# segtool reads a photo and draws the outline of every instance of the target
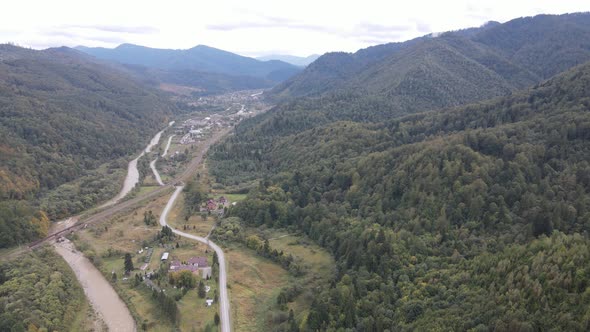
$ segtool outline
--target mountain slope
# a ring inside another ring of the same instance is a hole
[[[316,96],[345,89],[363,89],[365,94],[387,95],[393,98],[403,96],[407,101],[399,101],[402,108],[426,102],[424,106],[417,106],[415,111],[434,103],[435,108],[455,105],[459,103],[479,100],[504,94],[540,81],[590,59],[590,13],[553,16],[542,15],[531,18],[519,18],[503,24],[491,23],[481,27],[436,35],[429,35],[402,43],[385,44],[359,51],[353,54],[343,53],[328,53],[310,65],[302,72],[274,88],[269,95],[281,100],[304,96]],[[453,86],[445,86],[449,79]],[[398,94],[398,89],[406,89],[402,93]],[[411,91],[416,86],[420,86],[419,90]],[[472,67],[467,71],[463,65]],[[435,98],[430,99],[429,94],[433,94]],[[448,95],[441,99],[441,94]]]
[[[248,76],[235,76],[224,74],[198,71],[186,69],[166,70],[135,65],[123,65],[123,68],[139,80],[154,87],[161,87],[163,84],[184,87],[189,87],[193,96],[200,96],[216,94],[220,94],[233,91],[258,89],[271,87],[276,84],[270,80]]]
[[[538,77],[509,63],[486,48],[458,36],[449,35],[419,41],[412,47],[406,48],[364,70],[346,83],[342,88],[361,89],[366,93],[386,96],[398,105],[398,109],[410,113],[443,107],[454,106],[507,94],[516,89],[531,85],[538,81]]]
[[[9,201],[1,207],[16,206],[13,200],[34,203],[39,195],[62,184],[73,180],[104,163],[139,150],[150,135],[165,126],[167,120],[177,110],[163,96],[131,79],[122,72],[96,62],[91,58],[72,49],[64,48],[35,51],[8,45],[0,45],[0,152],[0,201]],[[18,220],[28,222],[35,208],[28,209],[25,204],[22,209],[10,214],[1,213],[2,234],[11,234],[12,240],[24,241],[33,237],[36,231],[27,231],[27,235],[21,238],[21,232],[4,232],[4,227],[18,227]],[[41,213],[36,220],[47,219]]]
[[[545,79],[574,66],[590,60],[590,13],[577,13],[562,15],[540,15],[512,20],[481,32],[474,36],[474,41],[487,45],[507,57],[510,61],[527,69]]]
[[[129,44],[123,44],[113,49],[101,48],[91,48],[80,46],[76,49],[101,59],[110,60],[125,64],[131,64],[166,70],[193,70],[201,72],[208,72],[219,73],[237,76],[249,76],[266,79],[275,82],[280,82],[300,71],[299,67],[280,61],[260,61],[203,45],[199,45],[191,49],[183,50],[158,49]]]
[[[546,329],[584,331],[589,327],[590,242],[586,234],[590,231],[590,96],[590,62],[525,91],[511,96],[449,110],[421,113],[375,124],[338,122],[297,133],[277,134],[261,131],[254,121],[238,127],[236,134],[214,150],[210,158],[216,179],[229,186],[237,182],[236,175],[254,174],[266,177],[244,201],[229,212],[250,226],[283,227],[300,230],[333,253],[340,268],[332,284],[316,296],[305,324],[308,329],[401,330],[535,330]]]
[[[328,91],[333,90],[340,84],[353,77],[363,68],[369,64],[381,60],[389,55],[402,48],[415,43],[418,39],[402,43],[392,43],[375,46],[360,50],[353,54],[342,52],[334,52],[326,53],[310,64],[299,74],[294,76],[282,83],[276,86],[270,93],[277,98],[299,97],[301,96],[316,95]]]

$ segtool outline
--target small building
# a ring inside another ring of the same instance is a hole
[[[165,261],[168,260],[169,254],[168,252],[164,252],[161,258],[161,261]]]
[[[199,275],[201,270],[204,278],[211,273],[209,272],[206,273],[210,273],[205,275],[205,271],[209,271],[212,269],[208,267],[207,257],[192,257],[187,262],[183,262],[176,260],[171,261],[169,269],[170,272],[174,272],[186,270],[190,271],[194,274]]]
[[[201,257],[191,257],[187,262],[188,265],[190,265],[198,267],[198,268],[207,267],[208,263],[207,262],[207,257],[199,256]]]
[[[212,305],[214,300],[212,299],[206,299],[206,306],[209,307]]]
[[[213,199],[209,199],[207,202],[207,208],[209,211],[216,210],[217,208],[217,204]]]

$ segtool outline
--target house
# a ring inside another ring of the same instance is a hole
[[[201,270],[205,271],[205,270],[209,271],[207,260],[207,257],[191,257],[186,263],[181,261],[175,260],[170,263],[169,271],[174,272],[186,270],[190,271],[194,274],[199,274]],[[203,277],[205,278],[206,274],[203,273]]]
[[[161,261],[166,261],[168,259],[169,255],[169,253],[168,252],[164,252],[161,258]]]
[[[207,267],[208,263],[207,262],[207,257],[203,257],[202,256],[198,257],[194,257],[190,258],[187,262],[188,265],[191,265],[199,267]]]
[[[206,306],[209,307],[212,305],[213,301],[213,299],[206,299]]]
[[[216,210],[217,208],[217,204],[213,199],[209,199],[207,202],[207,208],[209,211]]]

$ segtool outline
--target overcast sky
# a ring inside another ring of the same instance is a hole
[[[185,49],[202,44],[250,56],[282,53],[301,56],[332,51],[354,51],[368,46],[395,41],[402,41],[433,32],[439,32],[477,26],[491,20],[505,22],[514,18],[544,13],[559,14],[571,12],[590,11],[590,0],[441,0],[437,1],[409,0],[405,1],[387,0],[378,1],[372,0],[294,0],[290,1],[270,0],[227,1],[223,0],[194,0],[190,1],[162,0],[115,0],[88,1],[80,0],[14,0],[2,4],[3,17],[0,21],[0,42],[8,42],[39,49],[57,46],[74,46],[79,45],[113,47],[123,43],[132,43],[151,47]]]

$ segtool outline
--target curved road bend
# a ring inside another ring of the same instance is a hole
[[[206,238],[182,232],[173,228],[168,225],[166,220],[169,212],[173,206],[179,194],[183,190],[184,186],[178,186],[169,200],[162,213],[159,220],[161,225],[170,227],[174,233],[184,237],[198,241],[207,245],[213,249],[217,254],[219,265],[219,271],[220,307],[221,329],[222,332],[230,332],[231,328],[230,317],[230,306],[227,291],[227,285],[226,264],[224,254],[220,247]]]

